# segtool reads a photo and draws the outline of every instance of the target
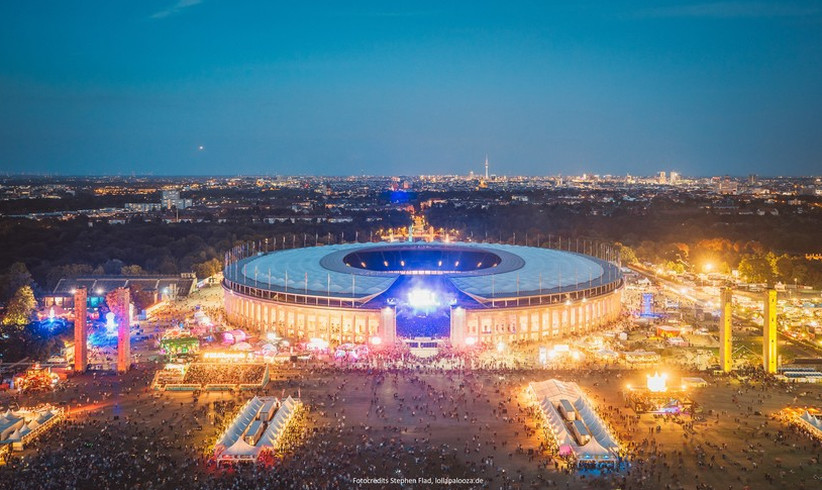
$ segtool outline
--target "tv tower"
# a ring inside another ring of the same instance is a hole
[[[486,153],[485,164],[485,180],[487,181],[489,178],[489,166],[488,157]]]

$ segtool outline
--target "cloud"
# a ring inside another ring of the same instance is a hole
[[[773,2],[716,2],[714,3],[706,3],[665,7],[649,9],[637,12],[637,17],[674,18],[688,17],[699,18],[738,18],[747,17],[751,18],[772,17],[799,17],[815,15],[822,13],[822,9],[817,7],[799,6],[794,4]]]
[[[178,0],[175,4],[165,9],[159,11],[151,15],[150,18],[155,19],[163,19],[181,12],[185,9],[202,3],[202,0]]]

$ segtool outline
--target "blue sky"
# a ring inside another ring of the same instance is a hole
[[[0,171],[72,174],[406,174],[480,172],[486,152],[494,171],[503,174],[545,175],[582,173],[645,174],[674,169],[689,175],[737,174],[787,175],[822,174],[822,2],[481,2],[244,2],[223,0],[71,1],[0,2]]]

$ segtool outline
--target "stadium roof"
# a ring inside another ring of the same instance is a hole
[[[293,249],[262,254],[243,259],[227,268],[225,274],[228,280],[249,286],[280,292],[359,299],[378,295],[389,289],[402,274],[436,274],[449,280],[460,291],[471,296],[486,298],[503,298],[562,292],[598,286],[616,280],[619,276],[618,267],[608,262],[578,253],[531,247],[477,243],[357,243]],[[430,253],[435,254],[479,251],[495,255],[500,259],[494,267],[467,271],[381,271],[349,266],[343,261],[349,253],[364,251],[383,251],[387,253]]]

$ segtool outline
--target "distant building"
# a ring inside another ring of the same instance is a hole
[[[163,208],[161,203],[126,203],[125,208],[130,211],[141,212],[146,212],[159,211]]]
[[[87,276],[75,278],[63,278],[59,280],[53,291],[43,296],[44,307],[57,306],[64,308],[74,308],[73,299],[75,290],[83,285],[87,289],[89,306],[93,308],[98,307],[104,300],[107,293],[120,287],[139,286],[143,291],[154,294],[154,303],[163,299],[173,299],[186,296],[195,290],[196,282],[196,276],[192,273],[184,273],[177,275],[161,275],[133,276],[111,275]]]
[[[170,209],[174,208],[178,209],[185,209],[192,206],[192,199],[181,199],[179,190],[163,190],[162,193],[161,204],[163,209]]]
[[[716,185],[716,192],[723,195],[736,195],[738,192],[738,183],[726,177],[718,181]]]
[[[673,172],[673,170],[670,174],[669,183],[672,184],[677,184],[680,179],[680,176],[678,172]]]
[[[663,184],[667,183],[666,171],[660,171],[658,175],[658,182],[659,184]]]
[[[820,194],[818,189],[813,185],[805,185],[800,188],[798,192],[798,195],[807,196],[813,196],[818,195]]]

